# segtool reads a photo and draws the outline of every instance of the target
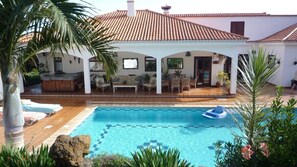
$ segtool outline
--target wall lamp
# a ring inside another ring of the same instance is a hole
[[[213,60],[213,64],[219,64],[219,57],[217,53],[213,53],[212,60]]]
[[[186,57],[190,57],[191,56],[191,52],[187,51],[185,55]]]

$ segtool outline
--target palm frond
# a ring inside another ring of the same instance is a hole
[[[8,29],[1,29],[0,43],[0,66],[3,64],[10,64],[11,60],[12,60],[10,55],[17,55],[22,56],[19,66],[29,60],[39,52],[49,47],[52,53],[58,50],[62,53],[66,52],[70,49],[79,49],[84,46],[101,62],[103,63],[108,76],[114,74],[117,69],[117,63],[114,54],[111,52],[114,47],[109,46],[111,35],[106,34],[106,28],[102,27],[99,21],[88,17],[86,13],[89,7],[68,1],[69,0],[46,0],[36,1],[32,0],[25,1],[19,0],[13,1],[5,1],[1,0],[2,4],[8,5],[10,9],[4,8],[4,5],[0,5],[0,10],[7,15],[0,14],[0,25]],[[11,27],[4,25],[9,23],[4,21],[12,18],[15,18],[12,24],[13,27],[18,27],[17,31],[11,34]],[[12,11],[17,10],[13,7],[16,6],[22,11],[14,15]],[[5,10],[11,11],[11,15],[9,12],[5,12]],[[22,24],[16,24],[16,22],[22,22]],[[4,43],[3,40],[10,41]],[[19,42],[25,42],[25,44]]]
[[[114,34],[108,34],[107,32],[108,28],[102,27],[99,20],[88,18],[90,19],[86,20],[90,24],[88,25],[80,25],[82,32],[81,37],[83,37],[82,42],[81,44],[87,47],[88,51],[97,58],[98,61],[103,63],[108,78],[110,75],[114,75],[117,71],[117,66],[118,64],[116,59],[116,55],[111,51],[115,48],[109,45],[112,41],[111,38]]]
[[[253,147],[255,147],[256,143],[261,140],[261,135],[263,132],[263,128],[261,125],[265,118],[265,114],[263,111],[265,108],[265,104],[263,105],[260,100],[260,96],[264,88],[272,77],[274,77],[276,71],[278,67],[277,63],[268,59],[268,55],[262,48],[258,50],[258,55],[253,54],[249,56],[249,59],[244,57],[239,59],[242,65],[238,70],[242,77],[239,82],[240,88],[245,93],[248,98],[246,101],[237,103],[237,107],[236,111],[239,113],[243,120],[243,125],[239,124],[239,121],[235,119],[236,124],[240,127],[241,132],[244,133],[245,140]]]

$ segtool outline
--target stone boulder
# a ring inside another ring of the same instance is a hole
[[[56,140],[52,146],[50,147],[49,156],[55,160],[56,164],[57,167],[79,167],[83,166],[84,158],[84,156],[88,154],[89,153],[90,141],[91,141],[90,136],[84,135],[77,136],[73,137],[71,137],[67,135],[61,135],[56,138]]]

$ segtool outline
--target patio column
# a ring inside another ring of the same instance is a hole
[[[91,93],[91,89],[90,76],[90,67],[88,58],[84,58],[83,60],[84,74],[84,82],[85,94],[89,94]]]
[[[236,94],[237,80],[237,72],[238,60],[238,56],[234,56],[232,57],[231,70],[231,74],[230,81],[231,83],[230,88],[230,92],[228,93],[232,94]]]
[[[162,76],[161,63],[162,65],[161,60],[163,58],[157,58],[156,61],[156,69],[157,67],[156,71],[157,69],[156,74],[157,79],[156,82],[156,94],[162,94]]]

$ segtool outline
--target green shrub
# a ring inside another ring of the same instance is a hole
[[[282,88],[278,87],[276,91],[276,99],[272,102],[271,108],[266,126],[266,130],[268,138],[268,146],[270,154],[269,157],[269,162],[271,166],[280,167],[278,166],[286,167],[290,167],[297,166],[297,149],[296,151],[297,145],[297,125],[294,106],[296,105],[296,100],[292,98],[288,101],[286,105],[283,105],[283,101],[281,98],[282,92]]]
[[[145,148],[147,149],[140,150],[140,151],[133,154],[132,153],[133,159],[133,163],[128,163],[129,165],[129,167],[187,167],[194,166],[185,160],[180,159],[180,154],[178,150],[174,149],[170,149],[166,151],[162,151],[161,149],[154,150],[150,148]]]
[[[283,100],[281,99],[282,89],[283,88],[277,87],[276,92],[276,97],[273,101],[271,105],[271,109],[267,109],[262,111],[267,119],[266,122],[262,122],[261,127],[265,133],[261,134],[258,134],[261,141],[257,141],[260,143],[267,143],[268,147],[268,154],[265,155],[258,144],[256,150],[252,148],[253,154],[251,155],[252,159],[247,160],[243,158],[241,150],[245,145],[240,138],[235,137],[235,139],[233,143],[228,142],[228,143],[217,142],[215,145],[216,151],[216,167],[243,167],[247,166],[274,167],[293,167],[297,166],[297,149],[297,125],[295,113],[295,106],[297,103],[296,99],[290,99],[285,106],[283,104]]]
[[[51,167],[55,166],[54,160],[49,157],[48,152],[48,147],[46,146],[41,146],[39,149],[35,150],[34,147],[31,155],[27,150],[27,147],[17,148],[16,148],[11,145],[3,145],[0,154],[0,161],[1,167]]]
[[[32,70],[32,71],[25,74],[24,75],[24,85],[27,86],[28,86],[40,83],[41,82],[40,75],[39,71],[35,68],[35,69]]]
[[[93,163],[93,167],[128,167],[128,163],[126,162],[132,163],[131,159],[127,157],[117,154],[114,155],[102,154],[92,159]]]
[[[242,139],[235,137],[233,143],[229,142],[224,143],[219,141],[214,144],[215,150],[215,155],[216,163],[215,161],[216,167],[247,167],[248,165],[247,161],[245,161],[241,154],[241,149],[243,146]]]

